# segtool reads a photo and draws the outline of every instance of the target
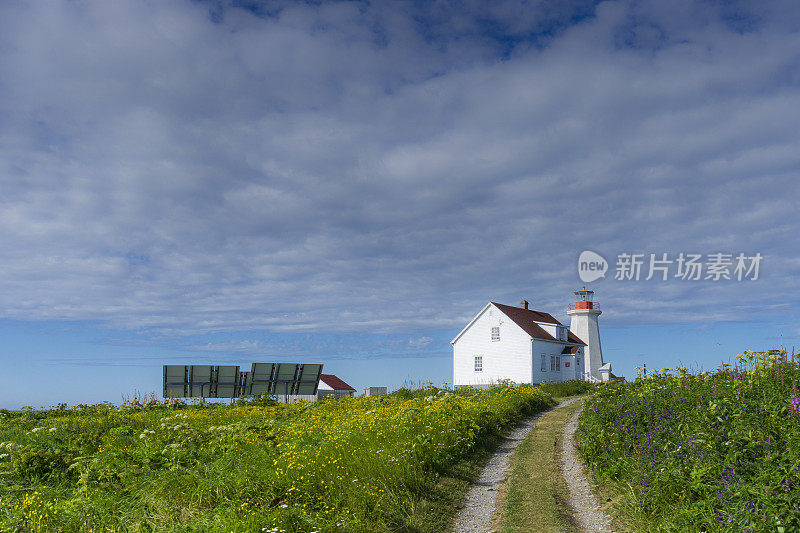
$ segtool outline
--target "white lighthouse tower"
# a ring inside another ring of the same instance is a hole
[[[610,365],[604,365],[598,325],[598,318],[602,311],[593,300],[594,292],[585,288],[574,292],[576,296],[574,303],[569,305],[567,314],[571,316],[570,330],[587,344],[584,350],[584,359],[585,379],[591,381],[607,381],[610,370]]]

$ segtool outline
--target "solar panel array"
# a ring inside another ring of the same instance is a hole
[[[242,389],[244,395],[269,394],[298,395],[316,395],[323,364],[264,363],[253,363],[250,372],[245,376]]]
[[[253,363],[250,371],[240,371],[240,366],[190,365],[163,365],[163,392],[165,398],[188,397],[219,398],[232,398],[262,394],[299,395],[315,395],[317,391],[323,364],[272,363]]]

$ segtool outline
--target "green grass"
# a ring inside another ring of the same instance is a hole
[[[484,389],[405,391],[379,398],[355,398],[283,405],[260,401],[236,405],[184,405],[84,406],[18,413],[0,412],[0,531],[65,531],[250,532],[273,531],[302,532],[445,531],[477,468],[507,426],[554,403],[551,397],[536,387],[499,387]]]
[[[563,398],[586,394],[591,392],[597,389],[599,385],[591,383],[587,381],[568,380],[563,382],[545,382],[539,385],[542,391],[556,398]]]
[[[578,531],[569,502],[569,494],[562,474],[560,454],[564,427],[567,422],[582,406],[583,402],[579,401],[571,405],[545,414],[539,419],[527,438],[517,449],[511,461],[509,476],[505,486],[502,490],[499,505],[502,510],[501,529],[503,533],[574,532]]]
[[[596,479],[615,491],[615,512],[634,530],[707,531],[800,531],[800,400],[797,389],[800,367],[783,352],[747,352],[739,357],[737,368],[724,367],[712,374],[690,375],[685,368],[667,369],[624,385],[613,384],[600,388],[588,402],[582,415],[578,438],[580,452],[593,470]]]

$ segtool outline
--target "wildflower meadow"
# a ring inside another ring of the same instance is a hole
[[[553,404],[552,397],[537,387],[497,386],[487,390],[401,390],[385,397],[339,399],[279,405],[266,400],[233,405],[150,402],[117,407],[109,404],[21,412],[0,411],[0,531],[124,532],[317,532],[436,531],[447,518],[431,516],[436,507],[429,502],[439,480],[482,447],[489,445],[508,424]]]
[[[581,416],[577,444],[596,480],[609,484],[622,497],[617,509],[637,530],[710,531],[764,531],[779,532],[800,531],[800,397],[797,390],[800,370],[794,356],[788,357],[784,350],[766,352],[746,352],[737,358],[737,366],[724,365],[714,373],[690,374],[686,368],[668,369],[637,379],[634,383],[609,385],[599,389],[587,403]]]

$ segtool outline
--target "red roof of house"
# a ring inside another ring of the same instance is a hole
[[[561,353],[564,354],[574,354],[578,352],[579,346],[565,346]]]
[[[355,391],[355,389],[350,386],[342,380],[335,375],[327,374],[321,374],[319,379],[329,386],[334,390]]]
[[[491,302],[494,305],[533,338],[556,341],[556,339],[535,322],[542,322],[557,325],[563,325],[551,315],[547,313]],[[585,343],[571,332],[568,331],[568,342],[577,344],[586,345]]]

